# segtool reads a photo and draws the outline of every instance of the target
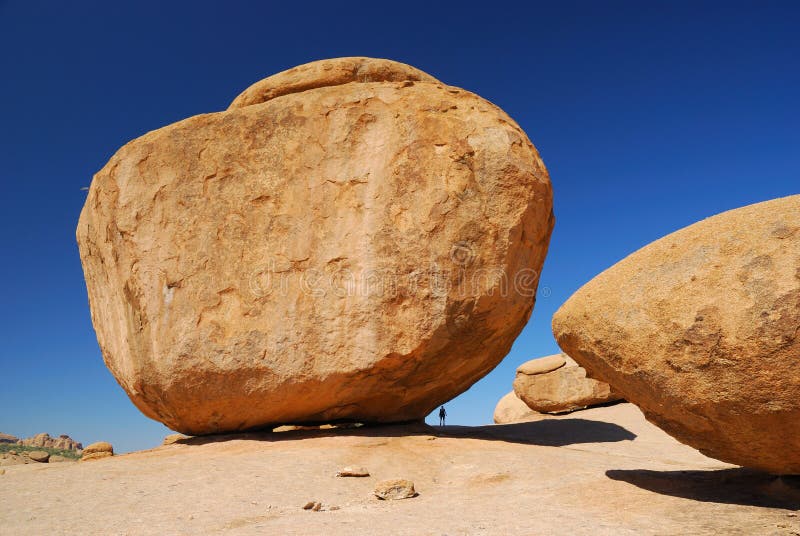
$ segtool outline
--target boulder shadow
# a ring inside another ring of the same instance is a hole
[[[732,468],[716,470],[657,471],[640,469],[634,470],[610,470],[605,473],[610,479],[629,483],[642,489],[661,494],[704,502],[796,510],[800,508],[800,477],[785,476],[781,477],[743,468]]]
[[[635,440],[636,435],[618,424],[577,418],[568,419],[547,419],[529,422],[509,424],[472,427],[464,426],[445,426],[439,435],[447,437],[461,437],[494,440],[544,446],[563,446],[584,443],[603,443]]]
[[[458,438],[477,439],[545,446],[563,446],[581,443],[600,443],[626,441],[635,439],[636,435],[617,424],[583,419],[547,419],[538,421],[500,425],[472,426],[432,426],[418,422],[402,424],[372,424],[353,426],[344,425],[340,427],[328,429],[305,429],[277,432],[267,430],[215,435],[199,436],[178,440],[175,444],[198,445],[234,440],[254,440],[271,442],[303,440],[320,437],[351,436],[381,438],[412,436],[432,436],[446,438]]]

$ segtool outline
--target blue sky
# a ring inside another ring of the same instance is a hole
[[[539,297],[532,319],[505,360],[492,373],[447,406],[451,423],[477,424],[490,422],[496,400],[511,388],[515,368],[524,361],[558,351],[549,327],[552,313],[583,283],[636,249],[668,233],[723,210],[800,192],[800,4],[793,2],[493,2],[481,4],[393,3],[390,11],[378,3],[139,2],[120,9],[109,2],[0,1],[0,175],[3,204],[0,214],[4,289],[0,311],[0,431],[20,436],[67,433],[83,443],[109,439],[120,451],[156,446],[167,429],[139,414],[103,364],[91,324],[74,232],[90,179],[122,144],[148,131],[195,114],[222,110],[243,88],[268,75],[315,59],[359,55],[389,58],[409,63],[452,85],[464,87],[503,107],[524,129],[541,153],[552,177],[557,221],[541,282],[551,293]]]

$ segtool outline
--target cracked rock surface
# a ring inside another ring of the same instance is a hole
[[[800,194],[728,211],[675,232],[639,250],[601,274],[575,293],[554,316],[553,329],[560,346],[595,378],[607,382],[642,409],[648,419],[679,440],[718,460],[780,474],[800,474],[800,241]]]
[[[76,230],[95,329],[106,364],[140,411],[182,433],[196,435],[272,426],[345,420],[384,422],[418,419],[472,385],[500,362],[529,318],[553,223],[551,187],[545,165],[523,131],[499,108],[472,93],[446,85],[412,67],[387,60],[343,58],[303,65],[260,81],[238,97],[227,111],[195,116],[148,133],[124,145],[95,176]]]

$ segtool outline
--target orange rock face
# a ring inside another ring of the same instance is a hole
[[[95,328],[106,364],[141,412],[183,433],[194,435],[268,426],[349,420],[390,422],[422,418],[437,405],[459,394],[497,365],[529,318],[553,223],[551,186],[544,164],[523,131],[499,108],[469,92],[446,85],[409,66],[383,60],[344,58],[301,66],[259,82],[239,96],[227,111],[196,116],[144,135],[121,148],[94,179],[76,230]]]
[[[800,246],[800,196],[791,196],[734,210],[709,218],[650,244],[596,277],[572,296],[554,316],[553,329],[560,346],[595,377],[609,383],[642,409],[648,419],[681,441],[716,459],[775,473],[800,474]]]

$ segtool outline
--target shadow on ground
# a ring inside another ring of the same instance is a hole
[[[668,471],[638,470],[610,470],[605,473],[610,479],[626,482],[646,490],[661,494],[705,502],[789,509],[793,510],[800,509],[800,477],[779,477],[742,468],[716,470]]]
[[[420,423],[385,425],[346,426],[330,429],[307,429],[278,432],[265,431],[194,437],[179,440],[177,444],[197,445],[234,440],[283,441],[301,440],[319,437],[346,436],[377,437],[427,436],[491,440],[545,446],[562,446],[581,443],[596,443],[615,442],[635,439],[636,435],[617,424],[581,419],[554,419],[512,424],[469,427],[471,426],[450,426],[438,427]]]
[[[618,424],[575,418],[569,419],[557,419],[511,424],[474,427],[460,426],[445,426],[439,434],[446,437],[461,437],[504,441],[545,446],[563,446],[584,443],[597,443],[616,442],[635,439],[636,435]]]

